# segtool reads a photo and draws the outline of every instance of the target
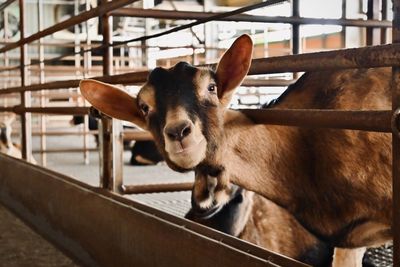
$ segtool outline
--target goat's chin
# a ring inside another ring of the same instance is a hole
[[[184,150],[177,153],[167,151],[168,157],[171,162],[175,165],[183,169],[191,169],[195,167],[201,162],[204,160],[206,153],[206,143],[205,139],[203,139],[198,142]]]

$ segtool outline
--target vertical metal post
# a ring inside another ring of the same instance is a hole
[[[22,155],[23,159],[28,160],[26,161],[31,161],[32,142],[31,141],[31,114],[23,112],[20,117],[21,119]],[[26,86],[27,80],[27,71],[26,67],[27,57],[27,45],[20,45],[20,63],[21,85],[22,87]],[[20,39],[24,38],[25,23],[24,22],[24,0],[19,0],[19,4],[20,26],[19,24],[20,32]],[[29,107],[31,103],[31,92],[21,92],[20,96],[21,100],[21,107]]]
[[[89,118],[88,116],[84,116],[83,125],[83,138],[84,162],[86,165],[89,164],[89,152],[88,147],[89,137],[88,133],[89,127]],[[85,78],[90,77],[90,73],[92,66],[92,54],[90,51],[84,54],[84,76]],[[89,20],[87,20],[86,23],[86,49],[91,49],[91,41],[89,27]],[[86,11],[90,10],[90,1],[86,0]],[[79,0],[77,4],[79,7]],[[79,100],[78,103],[79,105]]]
[[[394,244],[393,253],[393,266],[400,266],[400,227],[399,229],[400,221],[400,137],[393,133],[392,136],[392,164],[393,186],[393,222],[392,227],[394,235],[393,238],[393,246]],[[400,107],[400,67],[392,67],[392,109],[395,110]],[[392,31],[393,35],[393,43],[400,43],[400,0],[393,0],[393,27]]]
[[[368,4],[367,15],[368,20],[379,20],[380,16],[379,13],[380,4],[380,0],[368,0]],[[380,31],[379,29],[370,27],[371,28],[367,28],[366,41],[368,46],[369,45],[379,45],[380,43]]]
[[[381,15],[381,20],[387,20],[388,16],[388,9],[387,0],[382,0]],[[381,28],[381,38],[380,43],[382,44],[386,44],[387,42],[387,33],[388,29],[386,28]]]
[[[100,138],[100,151],[101,155],[100,174],[100,187],[116,192],[120,192],[122,184],[123,153],[123,146],[121,129],[122,125],[120,121],[114,119],[102,118],[101,121],[101,126],[99,130]],[[112,18],[107,13],[101,17],[102,23],[103,45],[108,45],[112,43]],[[107,46],[104,48],[103,59],[103,75],[107,76],[112,74],[112,61],[113,53],[112,48]],[[102,5],[108,1],[103,0]]]
[[[40,118],[40,138],[41,156],[41,160],[42,166],[46,166],[47,159],[45,149],[46,151],[46,134],[45,136],[46,128],[46,115],[41,113]],[[39,65],[39,83],[45,83],[44,68],[44,63],[42,62],[44,59],[44,48],[42,44],[43,41],[41,37],[38,41],[39,62],[40,60],[41,62]],[[43,0],[38,0],[37,4],[38,14],[38,29],[40,32],[43,28]],[[44,107],[46,103],[45,90],[41,90],[40,93],[40,107]]]
[[[342,26],[341,37],[341,48],[345,48],[346,46],[346,26]],[[342,0],[342,14],[341,18],[344,19],[346,19],[347,13],[347,0]]]
[[[8,38],[7,34],[8,30],[8,13],[7,9],[4,9],[4,40],[6,44],[8,42]],[[9,65],[9,61],[8,52],[4,52],[4,66],[7,68]],[[6,107],[7,105],[7,99],[9,98],[4,97],[5,105]],[[8,86],[8,82],[6,80],[5,82],[5,88],[9,87]],[[6,78],[7,77],[9,76],[9,72],[7,71],[5,74]]]
[[[300,25],[298,24],[292,24],[292,54],[299,54],[300,52]],[[300,17],[300,13],[299,0],[292,0],[292,16],[295,17]],[[298,73],[293,73],[293,77],[294,79],[298,78]]]

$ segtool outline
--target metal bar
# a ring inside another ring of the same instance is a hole
[[[391,45],[384,45],[369,47],[355,48],[313,53],[285,56],[257,59],[253,60],[249,73],[250,75],[271,73],[294,72],[309,71],[326,70],[352,68],[387,67],[398,65],[400,57],[400,44],[393,44]]]
[[[43,28],[43,0],[37,0],[38,18],[38,29],[40,32]],[[45,82],[45,77],[44,64],[43,62],[39,64],[39,73],[38,71],[39,79],[39,83],[41,84]],[[40,62],[44,60],[44,48],[42,44],[44,39],[40,38],[38,41],[39,58]],[[43,113],[40,116],[40,128],[42,133],[46,131],[46,117]],[[45,151],[47,144],[46,139],[46,135],[40,135],[40,143],[41,151]],[[41,90],[40,93],[40,106],[45,108],[46,100],[45,95],[45,91]],[[47,166],[47,157],[46,153],[42,152],[41,155],[41,162],[42,166]]]
[[[367,17],[368,20],[379,20],[380,14],[379,10],[380,8],[380,1],[382,0],[368,0]],[[369,45],[376,45],[380,44],[380,30],[374,27],[371,27],[366,29],[366,44]]]
[[[88,131],[84,133],[80,132],[76,132],[60,131],[48,131],[46,132],[33,132],[32,135],[35,136],[47,135],[48,136],[58,136],[75,135],[82,135],[84,134],[89,135],[94,134],[98,134],[98,131]]]
[[[158,266],[162,267],[173,266],[256,266],[307,266],[301,263],[265,250],[259,247],[185,219],[177,217],[101,189],[95,188],[53,171],[0,154],[0,201],[40,233],[86,266]],[[30,179],[25,179],[28,172]]]
[[[101,151],[100,149],[102,165],[100,163],[100,187],[116,192],[120,192],[123,182],[122,174],[123,168],[123,140],[121,132],[122,128],[121,122],[114,119],[110,119],[103,116],[101,120],[100,134],[101,136],[100,141]],[[111,46],[112,44],[112,18],[107,13],[101,17],[102,26],[103,42],[104,51],[103,54],[103,75],[108,76],[112,75],[113,67],[113,51]],[[103,5],[107,4],[107,0],[102,0]]]
[[[104,5],[99,5],[99,6],[88,11],[83,12],[77,16],[70,17],[71,18],[40,31],[25,38],[21,38],[18,42],[11,43],[1,48],[0,49],[0,53],[14,49],[24,44],[30,43],[44,37],[52,34],[61,30],[63,30],[75,25],[86,21],[90,19],[95,17],[100,16],[110,11],[124,6],[133,3],[139,0],[117,0],[115,1],[111,1]]]
[[[389,44],[370,47],[355,48],[313,53],[265,58],[257,59],[253,60],[249,71],[249,75],[254,75],[272,73],[311,71],[334,69],[359,68],[376,67],[388,67],[398,65],[400,57],[400,44]],[[0,94],[6,94],[24,91],[38,91],[44,89],[50,90],[55,89],[78,87],[80,80],[59,81],[33,85],[22,87],[15,87],[0,90]],[[108,76],[93,77],[92,79],[114,84],[133,84],[144,83],[147,79],[149,71],[140,71]],[[216,64],[202,65],[214,68]]]
[[[12,107],[0,107],[0,112],[13,112],[17,114],[28,113],[49,114],[69,115],[88,114],[89,110],[89,107],[31,107],[16,106]]]
[[[400,141],[399,137],[393,129],[392,140],[392,172],[393,194],[393,221],[392,225],[393,233],[393,266],[400,266],[400,227],[399,229],[400,221]],[[400,67],[397,66],[392,68],[392,110],[394,111],[400,107]],[[393,26],[392,31],[393,39],[393,43],[400,43],[400,0],[393,0]],[[396,126],[398,127],[398,123]]]
[[[154,140],[153,139],[153,137],[150,132],[144,131],[126,131],[126,130],[122,133],[123,135],[123,139],[126,140],[144,141]]]
[[[33,153],[67,153],[71,152],[71,153],[75,152],[79,152],[90,151],[94,152],[100,150],[97,148],[88,148],[84,149],[80,148],[72,148],[68,149],[47,149],[43,150],[41,149],[37,150],[33,150],[32,154]]]
[[[272,23],[302,24],[327,25],[336,25],[358,27],[369,27],[388,28],[392,26],[390,21],[369,20],[349,19],[328,19],[316,18],[296,17],[270,16],[259,16],[243,14],[238,14],[227,17],[217,18],[213,21],[240,21],[249,22]],[[128,8],[122,8],[110,12],[110,14],[114,16],[147,18],[195,20],[203,19],[223,13],[209,12],[176,11],[150,9]]]
[[[288,86],[294,83],[296,80],[273,79],[255,79],[247,78],[242,82],[241,86],[256,87],[273,87],[278,86],[278,87],[282,86],[283,87]]]
[[[189,182],[185,183],[174,183],[158,184],[154,184],[132,185],[123,185],[122,188],[122,193],[125,194],[136,194],[155,193],[170,192],[187,191],[192,190],[193,186],[193,182]]]
[[[73,80],[68,80],[51,82],[43,84],[37,84],[24,87],[16,87],[4,89],[0,89],[0,94],[4,94],[15,93],[23,91],[39,91],[44,89],[51,90],[69,88],[75,88],[79,86],[81,79],[77,79]],[[138,72],[134,72],[115,75],[109,76],[97,76],[91,78],[104,82],[114,84],[133,84],[144,83],[147,79],[149,71],[142,71]]]
[[[387,0],[382,0],[381,17],[382,20],[387,20],[388,16],[388,7]],[[386,44],[387,42],[387,30],[386,28],[382,28],[380,29],[381,33],[381,44]]]
[[[391,125],[392,111],[388,110],[376,111],[342,111],[336,110],[294,109],[240,109],[239,111],[243,113],[257,123],[304,127],[313,128],[333,128],[340,129],[359,130],[381,132],[392,132]]]
[[[17,0],[8,0],[5,2],[0,4],[0,12],[1,12],[7,7],[11,4]]]
[[[292,24],[292,36],[291,40],[292,46],[292,53],[293,55],[300,54],[300,46],[301,42],[300,31],[300,25],[298,24]],[[292,0],[292,17],[298,18],[300,15],[300,13],[299,0]],[[296,79],[297,79],[299,75],[296,71],[294,74],[293,72],[293,78]]]
[[[21,138],[22,156],[24,160],[30,161],[31,159],[32,144],[31,135],[31,115],[23,112],[20,113],[21,127]],[[27,71],[26,67],[27,53],[27,46],[23,43],[20,47],[20,63],[21,83],[21,87],[25,87],[27,83]],[[20,40],[24,39],[25,27],[25,14],[24,10],[25,6],[24,0],[19,0],[19,7],[20,23],[19,27],[20,31]],[[31,92],[22,91],[20,94],[21,104],[20,104],[22,108],[29,107],[31,100],[30,96]]]
[[[342,25],[341,38],[341,48],[345,48],[346,46],[346,26],[348,25]],[[342,0],[341,9],[342,7],[342,14],[341,18],[342,20],[346,20],[347,8],[347,0]],[[386,29],[385,27],[384,29]]]

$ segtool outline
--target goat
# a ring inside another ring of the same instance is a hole
[[[392,235],[391,134],[332,129],[317,129],[257,124],[240,112],[227,108],[236,87],[241,84],[250,67],[253,45],[250,36],[244,35],[237,39],[222,57],[215,72],[205,68],[198,68],[182,62],[169,69],[158,67],[153,70],[136,98],[113,86],[92,80],[83,80],[80,85],[82,94],[93,106],[109,116],[132,122],[151,132],[157,145],[168,165],[175,171],[206,170],[208,175],[204,178],[195,180],[193,191],[193,203],[200,212],[217,209],[229,201],[233,183],[263,196],[289,211],[299,221],[302,226],[319,239],[334,247],[353,248],[377,245],[391,241]],[[307,72],[281,96],[271,108],[370,110],[390,109],[390,68]]]
[[[220,210],[200,214],[193,208],[186,214],[185,218],[237,237],[275,252],[292,258],[314,266],[331,266],[333,254],[333,248],[319,240],[302,227],[295,218],[282,208],[265,198],[250,191],[234,186],[230,200]]]
[[[15,114],[8,116],[3,118],[3,119],[0,123],[0,152],[16,158],[22,158],[22,156],[21,151],[17,145],[12,142],[11,135],[12,130],[11,125],[12,123],[15,119]]]

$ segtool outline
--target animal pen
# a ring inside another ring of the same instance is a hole
[[[115,75],[116,61],[113,55],[115,49],[135,45],[146,52],[146,40],[182,30],[213,21],[237,21],[267,23],[286,23],[292,25],[292,55],[253,59],[249,75],[341,69],[347,68],[392,67],[392,110],[378,111],[298,110],[272,110],[242,109],[244,113],[259,123],[306,127],[320,127],[392,133],[393,169],[393,266],[400,266],[400,221],[400,82],[400,0],[393,0],[393,24],[386,20],[387,13],[382,11],[382,20],[378,20],[379,7],[376,0],[370,0],[369,20],[342,19],[321,19],[300,17],[298,0],[292,0],[292,17],[278,17],[247,15],[241,13],[286,1],[282,0],[270,0],[224,13],[173,11],[150,9],[125,8],[138,0],[101,1],[99,6],[82,12],[48,28],[42,28],[40,1],[38,6],[39,30],[30,36],[25,36],[25,20],[26,12],[24,0],[8,0],[0,4],[0,13],[12,4],[19,4],[19,25],[20,39],[15,42],[5,42],[0,51],[4,58],[4,66],[0,70],[2,79],[13,73],[20,73],[20,85],[0,89],[0,98],[18,95],[21,104],[0,107],[0,112],[11,112],[19,115],[23,161],[0,154],[0,201],[35,229],[73,257],[86,265],[97,266],[305,266],[298,262],[189,221],[123,197],[128,194],[165,192],[190,190],[193,183],[133,185],[124,183],[122,171],[123,155],[123,139],[138,140],[148,140],[152,137],[147,133],[134,130],[123,130],[120,121],[102,116],[98,133],[100,137],[100,187],[94,187],[43,167],[29,163],[32,153],[32,135],[37,135],[42,139],[41,162],[45,164],[47,152],[80,152],[88,153],[87,136],[98,132],[88,131],[86,117],[84,130],[80,134],[84,136],[84,146],[82,150],[52,150],[45,147],[45,137],[49,135],[64,136],[72,133],[58,132],[46,132],[45,120],[40,116],[40,130],[33,132],[31,114],[87,115],[90,108],[85,105],[65,107],[59,106],[47,106],[45,99],[55,90],[79,87],[80,79],[45,82],[44,73],[53,63],[71,56],[75,61],[75,69],[88,77],[92,53],[101,53],[102,69],[96,69],[103,74],[91,78],[112,84],[135,85],[145,82],[149,70],[130,72],[123,68]],[[340,25],[344,27],[367,27],[367,47],[300,54],[300,26],[307,24]],[[45,37],[98,17],[101,22],[102,44],[95,46],[89,38],[71,45],[75,52],[46,60],[43,51]],[[119,16],[164,19],[182,19],[195,21],[160,33],[123,41],[114,41],[112,34],[112,19]],[[245,80],[244,85],[284,86],[292,81],[249,79]],[[19,65],[10,65],[7,53],[14,49],[20,49]],[[29,60],[28,55],[28,44],[38,46],[38,59]],[[37,72],[38,84],[28,84],[33,71]],[[392,26],[392,44],[387,44],[387,30]],[[31,107],[32,97],[38,97],[41,106]],[[387,0],[382,0],[382,6],[387,7]],[[196,47],[189,47],[195,56]]]

